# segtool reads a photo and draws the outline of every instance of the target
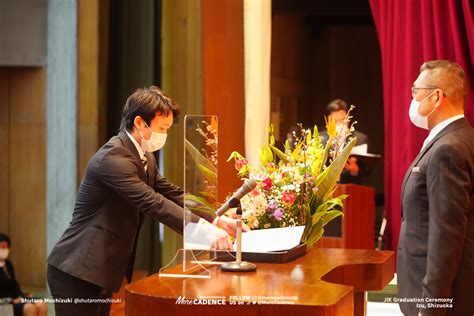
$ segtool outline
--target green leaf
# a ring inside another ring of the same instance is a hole
[[[329,207],[329,209],[333,209],[336,205],[337,206],[343,207],[343,203],[341,197],[340,195],[339,197],[331,198],[328,199],[323,203]]]
[[[319,186],[320,186],[322,182],[328,174],[330,170],[329,168],[326,168],[324,171],[319,174],[318,175],[316,179],[316,187],[319,188]]]
[[[228,159],[227,158],[227,162],[228,162],[233,159],[236,160],[246,159],[238,152],[237,151],[233,151],[230,155]]]
[[[314,225],[310,226],[306,226],[305,231],[306,233],[306,229],[310,231],[306,234],[304,234],[305,238],[302,241],[310,246],[312,246],[316,241],[320,239],[324,232],[323,225],[323,220],[321,219]]]
[[[244,165],[240,170],[238,173],[238,176],[241,178],[243,178],[247,176],[251,170],[251,167],[248,165]]]
[[[217,174],[204,166],[200,164],[198,166],[199,170],[203,173],[204,177],[212,184],[215,186],[217,186]]]
[[[312,234],[311,235],[310,239],[308,240],[308,244],[309,246],[313,246],[322,236],[324,233],[324,228],[320,228],[320,229],[316,231]]]
[[[356,143],[357,138],[353,138],[344,148],[342,151],[330,165],[327,169],[329,169],[328,173],[321,182],[318,187],[318,191],[316,193],[318,201],[322,201],[324,196],[325,197],[328,192],[333,191],[336,185],[341,173],[343,170],[352,149]]]
[[[270,147],[278,158],[284,162],[287,163],[289,161],[286,155],[280,150],[274,146],[273,145],[269,145]]]
[[[318,214],[319,213],[322,217],[322,213],[323,215],[327,210],[332,209],[331,205],[330,205],[326,203],[323,203],[319,204],[314,213],[314,214]]]
[[[323,212],[316,212],[315,214],[311,216],[311,220],[312,224],[313,225],[317,224],[321,218],[324,214]]]
[[[322,216],[323,226],[324,226],[329,222],[339,216],[343,215],[344,214],[340,211],[336,210],[332,210],[327,212]]]
[[[205,212],[210,214],[214,214],[215,213],[215,209],[208,203],[208,201],[201,197],[191,194],[187,193],[184,200],[185,202],[186,208],[192,211],[198,211]]]
[[[269,146],[265,146],[260,149],[260,159],[263,166],[266,166],[268,163],[273,161],[273,153],[270,147]]]
[[[326,166],[329,155],[329,151],[332,145],[332,139],[328,139],[328,140],[324,149],[322,161],[320,168],[320,172],[322,172]]]
[[[187,140],[185,140],[185,145],[186,149],[191,156],[195,162],[196,164],[204,166],[207,169],[211,172],[213,172],[217,174],[217,168],[198,150]]]
[[[285,152],[286,154],[291,152],[290,144],[289,143],[288,138],[285,142],[284,148],[285,146]]]
[[[344,200],[350,196],[348,195],[341,195],[336,198],[342,200],[340,201]]]

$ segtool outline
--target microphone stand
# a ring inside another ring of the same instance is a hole
[[[250,272],[256,270],[256,265],[250,262],[242,261],[242,211],[241,206],[239,202],[236,212],[237,217],[236,220],[236,232],[237,236],[236,241],[237,242],[236,261],[224,263],[221,267],[222,271],[235,272]]]

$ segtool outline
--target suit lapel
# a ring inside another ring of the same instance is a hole
[[[417,156],[410,166],[406,173],[403,181],[402,190],[402,199],[403,197],[406,183],[411,173],[413,168],[428,151],[432,147],[435,142],[450,132],[463,127],[469,126],[468,122],[464,117],[451,123],[438,133],[423,149]]]
[[[127,148],[133,155],[135,159],[138,164],[139,168],[138,167],[139,176],[144,182],[146,181],[146,177],[144,167],[143,169],[141,159],[137,150],[135,146],[126,133],[121,131],[118,135],[119,138],[123,144],[125,148]]]

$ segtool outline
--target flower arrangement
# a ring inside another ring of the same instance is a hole
[[[257,180],[257,188],[241,199],[243,213],[242,218],[250,229],[260,229],[298,226],[305,225],[302,242],[312,246],[322,235],[326,224],[337,217],[342,215],[343,201],[347,195],[334,196],[337,182],[352,149],[356,142],[355,138],[350,138],[354,123],[347,130],[346,125],[337,125],[334,119],[326,119],[326,128],[329,136],[325,145],[321,142],[317,126],[312,129],[303,129],[301,125],[299,135],[294,132],[295,143],[290,145],[287,140],[283,152],[275,147],[274,129],[272,124],[269,128],[268,144],[260,149],[260,166],[254,167],[239,153],[234,151],[227,161],[234,160],[236,169],[241,179],[253,178]],[[347,122],[351,119],[350,113],[352,106],[346,117]]]

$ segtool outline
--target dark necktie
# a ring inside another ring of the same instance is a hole
[[[145,155],[144,155],[141,160],[143,168],[144,168],[146,174],[147,170],[147,159]]]
[[[148,167],[148,162],[145,155],[144,157],[143,155],[142,160],[142,164],[143,168],[145,171],[145,183],[148,183],[148,171],[147,173]]]

